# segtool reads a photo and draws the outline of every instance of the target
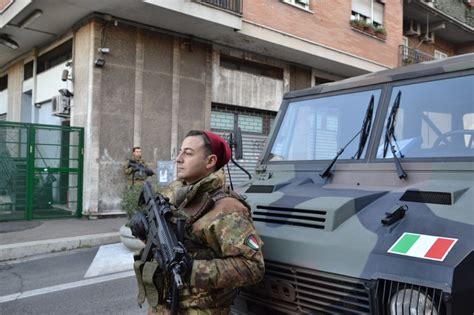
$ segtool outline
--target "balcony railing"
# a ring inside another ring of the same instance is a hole
[[[238,14],[242,14],[242,12],[243,0],[196,0],[194,1],[203,3],[226,10],[231,11]]]
[[[413,48],[410,48],[404,45],[400,45],[399,48],[399,66],[404,66],[421,62],[434,60],[433,56]]]

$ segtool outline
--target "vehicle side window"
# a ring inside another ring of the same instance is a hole
[[[474,75],[466,76],[412,84],[396,87],[392,89],[390,104],[384,126],[385,130],[388,124],[397,95],[400,94],[399,108],[395,115],[394,138],[390,139],[398,157],[413,158],[438,157],[459,157],[474,156],[474,148],[473,144],[474,138]],[[392,150],[386,150],[386,130],[382,134],[377,152],[377,158],[393,158]]]

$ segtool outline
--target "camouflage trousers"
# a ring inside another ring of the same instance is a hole
[[[217,308],[204,308],[206,309],[194,308],[180,309],[178,313],[180,315],[229,315],[230,313],[230,307],[221,307]],[[150,307],[149,306],[147,315],[169,315],[170,311],[164,307],[158,307],[155,311]]]

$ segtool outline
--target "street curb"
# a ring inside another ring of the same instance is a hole
[[[63,251],[86,247],[89,247],[120,242],[120,237],[118,232],[114,232],[110,233],[105,233],[79,236],[75,237],[26,242],[4,245],[0,245],[0,261],[12,260],[31,256]]]

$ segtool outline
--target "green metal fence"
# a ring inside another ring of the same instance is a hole
[[[19,123],[0,121],[0,221],[41,219],[71,217],[80,217],[82,212],[83,155],[84,133],[82,128],[74,127]]]

